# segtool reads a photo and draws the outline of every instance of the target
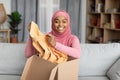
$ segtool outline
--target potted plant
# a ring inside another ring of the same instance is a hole
[[[11,38],[11,42],[15,43],[14,42],[14,38],[16,43],[17,41],[18,43],[18,36],[17,38],[18,32],[20,29],[18,29],[18,26],[21,22],[21,14],[17,11],[15,11],[13,12],[9,15],[7,16],[10,18],[9,25],[10,23],[10,28],[12,37]],[[13,40],[13,41],[12,42],[12,40]]]

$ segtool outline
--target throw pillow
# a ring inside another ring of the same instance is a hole
[[[112,66],[107,73],[107,76],[112,80],[120,80],[120,57],[119,60],[116,61]]]

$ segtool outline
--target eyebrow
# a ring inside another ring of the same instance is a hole
[[[55,20],[60,20],[56,18]],[[62,20],[66,20],[68,19],[64,19]]]

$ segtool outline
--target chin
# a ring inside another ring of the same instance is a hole
[[[63,34],[65,32],[58,32],[58,34]]]

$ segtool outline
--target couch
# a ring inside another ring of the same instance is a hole
[[[112,43],[108,44],[81,44],[82,53],[81,54],[79,65],[79,71],[78,76],[79,80],[120,80],[120,59],[119,61],[120,53],[120,44],[118,43]],[[20,80],[21,75],[22,73],[27,59],[25,57],[24,53],[25,45],[27,44],[23,43],[17,43],[19,44],[13,43],[0,43],[0,80]]]

